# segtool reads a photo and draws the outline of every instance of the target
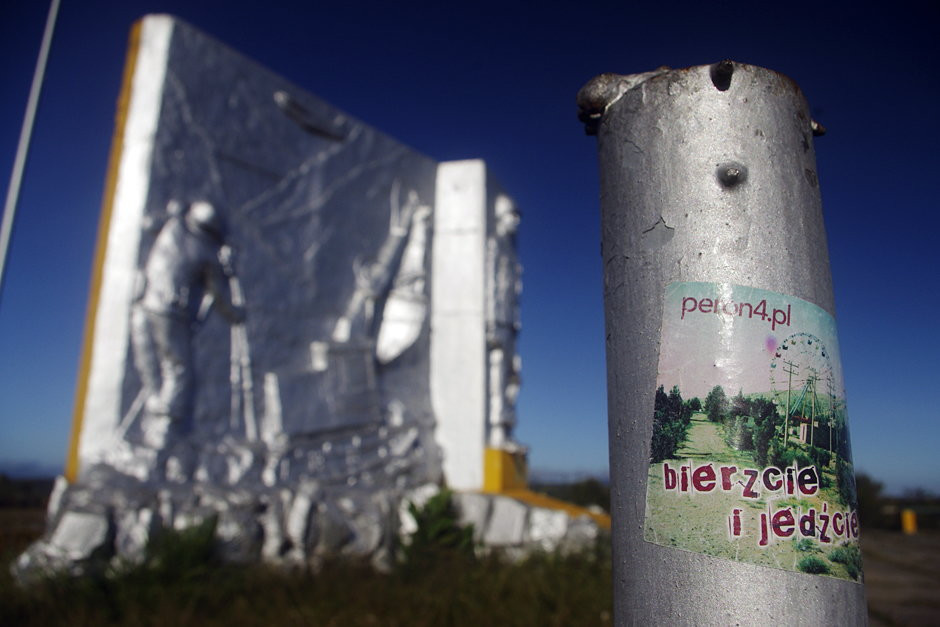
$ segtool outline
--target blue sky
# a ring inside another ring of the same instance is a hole
[[[524,275],[522,351],[524,384],[519,406],[518,438],[531,446],[530,464],[537,469],[604,472],[608,456],[596,149],[576,119],[575,94],[586,81],[600,72],[635,73],[666,65],[683,68],[728,58],[775,69],[798,81],[816,119],[830,131],[815,143],[835,288],[838,323],[856,465],[897,492],[918,486],[940,493],[940,409],[935,394],[940,375],[937,315],[940,299],[935,259],[939,219],[936,182],[940,125],[935,44],[939,10],[924,2],[865,8],[859,3],[760,8],[729,2],[679,4],[570,2],[519,4],[461,3],[457,9],[438,3],[297,3],[297,7],[271,2],[107,2],[63,0],[0,303],[0,468],[22,463],[59,471],[64,462],[96,227],[128,32],[133,20],[152,11],[175,14],[328,101],[437,160],[483,158],[524,212],[520,238]],[[9,0],[0,23],[0,173],[9,176],[48,6],[44,2]]]

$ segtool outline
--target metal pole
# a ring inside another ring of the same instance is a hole
[[[578,95],[580,118],[599,141],[613,523],[614,612],[617,625],[866,624],[865,586],[848,579],[809,573],[796,568],[798,556],[773,564],[772,550],[787,551],[802,535],[783,513],[777,527],[733,528],[734,516],[754,515],[755,526],[788,503],[771,470],[771,491],[709,523],[725,526],[715,546],[735,540],[737,553],[724,554],[721,548],[695,548],[693,537],[704,522],[689,514],[696,505],[741,499],[747,477],[740,462],[724,493],[720,475],[708,482],[717,462],[699,476],[701,493],[676,496],[678,541],[661,536],[647,516],[647,485],[664,492],[672,476],[651,460],[655,393],[670,372],[684,372],[685,361],[660,364],[667,325],[692,321],[691,304],[667,308],[666,291],[676,285],[703,290],[714,284],[717,293],[777,293],[796,310],[818,310],[834,316],[834,302],[812,140],[823,130],[811,120],[803,95],[790,79],[766,69],[724,61],[714,65],[625,76],[604,74],[590,81]],[[759,318],[758,303],[734,303],[722,298],[699,298],[696,323],[705,325],[709,314],[720,333],[742,333]],[[824,543],[818,518],[806,527],[813,555],[836,575],[840,564],[828,560],[838,543]],[[771,361],[777,340],[788,332],[769,319],[765,326]],[[761,532],[792,534],[769,549],[757,548]],[[777,425],[784,425],[782,388],[787,381],[783,369]],[[700,338],[689,336],[688,362],[704,357],[692,354]],[[677,468],[685,463],[681,450],[665,462]],[[712,429],[702,413],[692,429]],[[717,359],[707,364],[720,371],[727,365]],[[704,461],[689,462],[688,477]],[[676,382],[691,389],[692,376]],[[807,491],[813,491],[812,471],[808,471]],[[744,393],[767,393],[767,389],[745,389]],[[728,339],[728,351],[741,348]],[[743,368],[735,376],[748,378]]]
[[[0,225],[0,298],[2,298],[6,261],[26,160],[49,52],[58,11],[60,0],[52,0],[46,24],[40,51],[33,79],[12,172],[4,209],[3,219]]]

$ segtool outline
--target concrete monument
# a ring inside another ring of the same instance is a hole
[[[50,507],[48,536],[20,558],[17,568],[23,577],[40,568],[78,568],[93,554],[136,560],[156,529],[184,527],[211,517],[230,559],[313,563],[327,555],[359,555],[387,565],[408,501],[420,501],[444,483],[469,493],[460,497],[466,520],[475,520],[480,541],[513,546],[556,544],[598,528],[589,520],[558,526],[548,501],[511,506],[478,492],[524,487],[524,449],[512,439],[520,366],[516,345],[520,272],[514,238],[520,214],[478,160],[438,164],[290,84],[191,27],[165,15],[141,19],[133,31],[102,215],[70,454]]]

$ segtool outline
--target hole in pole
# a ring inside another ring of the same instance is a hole
[[[721,91],[725,91],[729,89],[734,69],[734,63],[730,60],[723,60],[711,66],[710,73],[711,79],[715,87]]]

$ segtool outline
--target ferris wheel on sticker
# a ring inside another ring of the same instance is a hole
[[[786,365],[794,365],[800,367],[804,371],[799,374],[804,378],[807,373],[812,370],[818,375],[830,374],[832,370],[830,354],[821,340],[812,334],[801,332],[785,338],[777,347],[770,365],[770,373],[774,391],[786,390],[788,388],[775,385],[780,379]]]
[[[770,379],[774,402],[785,419],[785,430],[789,431],[791,426],[798,429],[797,437],[805,443],[813,443],[813,428],[833,412],[835,395],[831,355],[821,340],[812,334],[800,332],[786,338],[777,346],[770,364]]]

